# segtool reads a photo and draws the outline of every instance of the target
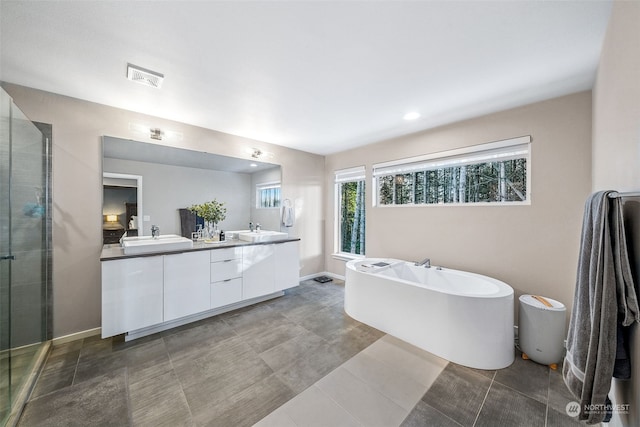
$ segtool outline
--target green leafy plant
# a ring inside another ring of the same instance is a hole
[[[210,222],[216,224],[222,221],[226,218],[226,209],[224,206],[224,202],[218,202],[215,198],[214,200],[200,204],[193,205],[187,209],[190,211],[203,218],[206,222]]]

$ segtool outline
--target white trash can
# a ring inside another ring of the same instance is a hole
[[[566,309],[562,303],[549,298],[533,295],[522,295],[519,299],[519,341],[523,359],[530,359],[541,364],[546,364],[553,369],[557,369],[557,365],[563,357],[565,333]]]

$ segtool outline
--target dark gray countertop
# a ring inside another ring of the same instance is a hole
[[[270,244],[276,244],[297,241],[301,238],[287,238],[281,240],[262,242],[250,242],[239,240],[227,240],[223,242],[206,243],[202,242],[194,242],[193,248],[189,249],[183,249],[175,251],[161,251],[149,253],[125,255],[122,247],[118,244],[108,244],[104,245],[100,257],[100,261],[107,261],[131,258],[135,258],[173,254],[205,250],[211,250],[242,246],[250,246]]]

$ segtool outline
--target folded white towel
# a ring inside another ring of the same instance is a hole
[[[282,224],[286,227],[292,227],[294,224],[294,220],[295,216],[294,212],[293,207],[289,206],[283,206],[282,211]]]

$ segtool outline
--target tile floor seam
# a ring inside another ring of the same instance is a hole
[[[167,356],[169,359],[169,365],[171,366],[171,370],[175,375],[179,385],[180,385],[180,392],[181,392],[185,402],[187,405],[187,409],[189,412],[189,417],[191,417],[191,421],[192,425],[195,425],[195,422],[193,418],[193,412],[191,412],[191,405],[189,405],[189,400],[187,400],[187,396],[184,391],[184,385],[180,377],[177,373],[174,365],[173,364],[173,358],[171,357],[171,353],[167,348]],[[167,347],[167,343],[164,340],[165,337],[161,337],[162,341],[165,345],[165,349]]]
[[[127,408],[129,423],[132,427],[134,425],[133,420],[133,412],[131,400],[130,386],[129,375],[128,370],[129,370],[127,366],[125,366],[125,373],[124,371],[125,378],[125,382],[126,398]]]
[[[549,406],[551,387],[551,373],[552,375],[551,369],[549,369],[547,379],[547,394],[546,398],[545,417],[545,422],[544,427],[547,427],[548,423],[549,410]]]
[[[184,398],[190,418],[191,424],[195,425],[194,417],[191,408],[187,399],[184,391],[184,387],[183,383],[180,378],[177,374],[174,367],[172,357],[171,359],[171,354],[168,349],[167,350],[167,354],[171,368],[171,370],[174,374],[180,387],[180,390]],[[167,347],[163,337],[161,337],[162,340],[166,349]]]
[[[495,381],[496,380],[492,379],[483,399],[482,403],[477,413],[474,421],[472,427],[476,425],[479,418],[480,413],[481,413],[487,398],[492,387]]]
[[[388,399],[395,403],[399,406],[404,409],[401,403],[396,401],[396,398],[389,396],[383,390],[378,388],[377,384],[364,378],[356,372],[348,367],[347,363],[360,356],[369,357],[377,361],[378,360],[374,358],[369,354],[364,354],[363,356],[361,351],[351,358],[343,363],[341,366],[355,377],[363,382]],[[429,387],[425,386],[406,375],[402,373],[398,372],[394,372],[395,370],[391,364],[386,364],[387,372],[395,373],[398,376],[414,382],[415,383],[420,385],[424,390],[422,396],[427,392]],[[413,409],[409,409],[409,413]],[[418,403],[416,402],[413,407]],[[422,398],[420,397],[418,401]]]
[[[333,398],[330,394],[326,393],[322,388],[318,387],[314,384],[309,387],[316,387],[320,392],[326,396],[337,405],[344,410],[347,415],[359,425],[364,427],[364,424],[357,418],[345,407],[339,402]],[[332,371],[324,377],[322,379],[326,378],[339,368],[338,366],[334,371]]]
[[[534,397],[528,395],[514,388],[504,384],[498,381],[494,381],[496,383],[500,385],[501,386],[505,387],[514,392],[515,392],[524,397],[535,401],[543,405],[548,405],[548,399],[547,397],[547,402],[542,402]],[[547,395],[548,397],[549,390],[549,386],[547,389]],[[491,385],[493,385],[493,382],[492,383]]]
[[[428,403],[421,400],[423,404],[427,405],[427,406],[453,422],[461,427],[465,427],[460,423],[449,416],[443,412],[434,407]],[[414,407],[407,417],[413,412]],[[420,401],[415,405],[417,406],[420,402]]]
[[[70,386],[72,386],[76,385],[76,377],[79,365],[82,352],[82,348],[84,347],[84,341],[85,339],[83,337],[82,342],[82,343],[80,347],[80,351],[78,352],[78,356],[76,361],[76,365],[75,367],[73,376],[72,381]]]
[[[385,400],[389,401],[392,405],[398,407],[401,411],[406,412],[405,418],[409,415],[411,411],[406,411],[406,410],[384,394],[378,391],[377,389],[353,374],[345,368],[343,366],[346,361],[343,364],[337,367],[331,372],[324,377],[317,381],[316,384],[323,380],[327,378],[332,374],[338,375],[334,372],[341,368],[346,370],[352,377],[356,379],[356,383],[358,382],[362,383],[365,387]],[[350,410],[336,401],[336,403],[346,411],[349,415],[357,420],[359,424],[364,425]],[[318,387],[321,391],[322,391],[322,387]],[[354,358],[357,354],[353,356]]]
[[[391,364],[379,357],[376,357],[376,352],[369,351],[365,354],[378,362],[389,367],[393,369],[395,369],[395,365]],[[424,385],[428,389],[424,392],[426,393],[433,383],[432,381],[431,385],[427,386],[423,384],[420,381],[414,380],[420,384]],[[367,349],[372,345],[380,340],[385,337],[384,336],[375,341],[369,346],[362,350],[363,351]],[[448,360],[447,362],[443,367],[441,371],[442,372],[447,367],[450,362]],[[358,355],[359,353],[355,355],[354,356],[354,357]]]
[[[287,412],[286,409],[283,409],[282,411],[284,416],[294,425],[297,427],[303,427],[305,426],[301,426],[297,423],[291,417]],[[288,402],[285,402],[284,404],[277,408],[268,415],[266,416],[268,416],[272,413],[284,407]],[[260,422],[261,420],[257,421]],[[298,396],[293,397],[295,398],[296,397]],[[291,399],[292,401],[293,399],[293,398]]]

